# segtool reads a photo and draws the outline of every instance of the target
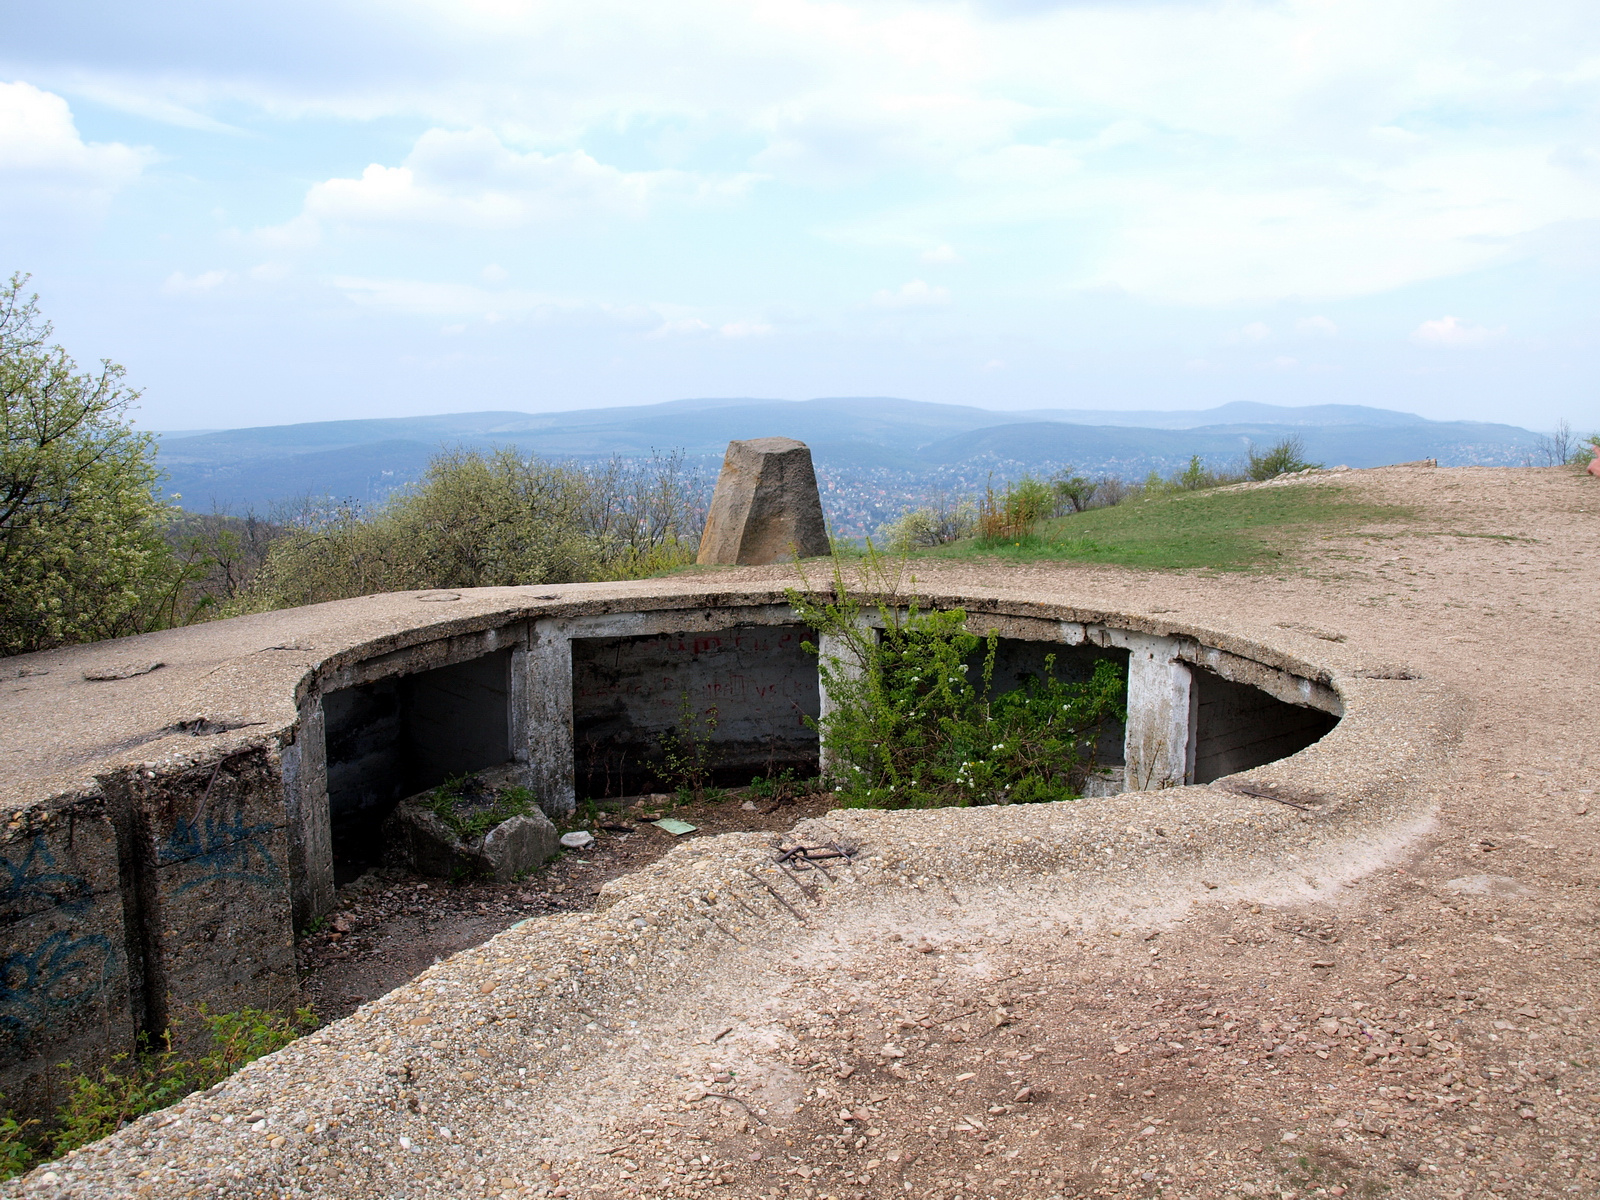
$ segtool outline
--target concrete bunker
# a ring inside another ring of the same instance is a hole
[[[479,597],[477,610],[442,617],[436,606],[467,596],[425,593],[427,619],[396,619],[373,634],[358,625],[369,599],[247,619],[317,636],[317,661],[249,658],[257,688],[293,693],[297,719],[229,726],[215,748],[182,731],[157,754],[138,741],[96,762],[93,786],[28,802],[5,851],[20,877],[66,880],[10,914],[6,953],[20,963],[44,962],[62,946],[61,979],[16,976],[0,1019],[11,1022],[0,1044],[0,1082],[19,1100],[38,1091],[64,1056],[87,1066],[203,1002],[216,1011],[283,1004],[295,989],[293,934],[337,907],[337,884],[382,860],[382,821],[398,801],[461,774],[499,768],[529,787],[552,818],[572,813],[577,798],[657,787],[661,736],[676,723],[685,697],[701,709],[718,706],[719,782],[737,783],[774,769],[815,770],[818,743],[803,719],[829,710],[803,626],[777,591],[653,596],[592,586],[570,596]],[[1156,789],[1208,782],[1294,754],[1329,732],[1344,708],[1327,676],[1278,652],[1112,614],[1084,615],[1051,604],[933,597],[966,608],[973,633],[999,636],[995,689],[1011,689],[1054,653],[1057,673],[1086,676],[1103,657],[1127,664],[1127,724],[1101,740],[1097,792]],[[162,633],[163,672],[137,676],[171,712],[186,711],[196,679],[211,679],[210,626]],[[101,650],[90,646],[51,660],[44,687],[83,673]],[[121,708],[107,707],[97,727],[110,742],[127,737]],[[250,697],[209,682],[234,705],[283,703],[283,693]],[[303,650],[287,639],[273,651]]]
[[[383,853],[382,825],[399,801],[456,776],[506,764],[513,759],[509,710],[511,650],[502,649],[474,658],[408,674],[390,676],[328,692],[322,698],[327,775],[327,799],[334,881],[340,886],[381,861]]]

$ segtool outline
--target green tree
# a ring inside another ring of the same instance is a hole
[[[82,371],[61,346],[49,344],[53,327],[39,315],[36,296],[23,294],[28,277],[17,273],[0,290],[0,652],[7,655],[136,632],[170,622],[181,573],[161,532],[169,511],[154,493],[158,478],[152,438],[132,430],[126,415],[139,393],[124,386],[122,367],[103,360],[98,371]]]

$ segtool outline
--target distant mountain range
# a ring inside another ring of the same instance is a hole
[[[1217,468],[1240,461],[1250,443],[1264,447],[1291,433],[1303,439],[1310,459],[1359,467],[1434,457],[1443,465],[1518,465],[1534,448],[1538,435],[1507,424],[1431,421],[1411,414],[1357,405],[1290,407],[1238,402],[1200,411],[992,410],[884,397],[850,397],[788,402],[745,398],[682,400],[644,406],[537,414],[494,412],[327,422],[160,434],[160,462],[187,509],[263,510],[307,496],[350,498],[371,504],[421,477],[429,459],[443,447],[485,448],[508,445],[549,458],[585,460],[680,450],[712,476],[729,440],[786,435],[809,443],[829,494],[870,492],[859,520],[871,523],[870,508],[889,515],[932,488],[963,489],[992,475],[998,480],[1070,466],[1079,472],[1141,478],[1152,469],[1167,473],[1197,454]]]

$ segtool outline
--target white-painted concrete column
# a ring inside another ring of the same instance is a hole
[[[826,664],[837,680],[856,680],[862,676],[865,667],[851,638],[837,634],[823,633],[817,638],[819,669],[819,704],[820,722],[824,724],[837,707],[837,700],[831,693],[826,679],[821,672],[822,666]],[[862,621],[859,627],[861,636],[874,645],[880,633],[874,625]],[[824,776],[830,775],[834,765],[824,745],[821,749],[820,768]]]
[[[1190,667],[1177,659],[1177,639],[1134,633],[1120,633],[1114,639],[1130,651],[1125,746],[1126,786],[1129,791],[1153,790],[1184,785],[1193,779],[1197,696]]]
[[[334,908],[336,901],[329,802],[324,711],[320,697],[309,701],[301,708],[293,742],[282,747],[280,756],[288,830],[292,918],[296,931],[302,929]]]
[[[575,809],[572,684],[573,678],[570,635],[558,620],[534,621],[526,647],[513,653],[512,714],[513,758],[526,764],[526,777],[542,808],[551,816],[565,816]]]

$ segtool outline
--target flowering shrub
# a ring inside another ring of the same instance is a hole
[[[1052,801],[1076,798],[1094,763],[1095,744],[1104,722],[1125,719],[1125,679],[1116,664],[1101,661],[1088,681],[1057,680],[1051,655],[1042,674],[998,697],[992,694],[998,637],[979,638],[967,630],[964,610],[930,611],[884,587],[866,606],[850,593],[837,566],[832,598],[818,599],[791,591],[789,599],[803,620],[819,632],[818,642],[805,645],[819,656],[819,671],[832,706],[818,723],[824,771],[845,806],[903,808]],[[868,548],[868,574],[884,579],[884,561]]]

